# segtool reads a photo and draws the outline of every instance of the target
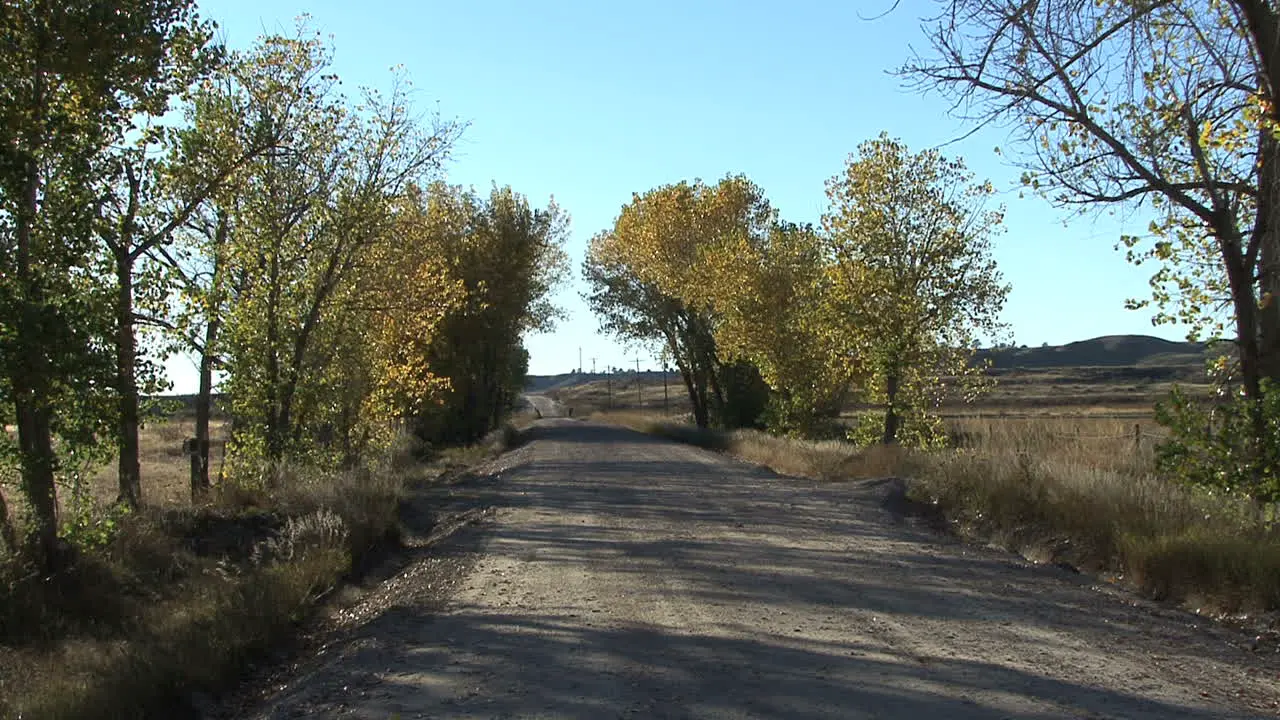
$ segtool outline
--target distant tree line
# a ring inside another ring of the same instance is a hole
[[[358,464],[409,428],[430,443],[471,442],[500,425],[528,368],[521,337],[555,320],[548,293],[566,267],[563,245],[568,219],[554,203],[539,209],[508,187],[482,194],[442,182],[442,169],[465,126],[412,108],[407,77],[396,74],[386,92],[362,90],[357,100],[342,95],[325,40],[301,23],[294,34],[267,34],[242,53],[213,43],[214,25],[200,18],[190,0],[122,0],[68,3],[21,0],[0,7],[0,389],[0,452],[0,482],[19,485],[29,518],[25,542],[0,497],[0,543],[48,568],[59,560],[60,505],[91,514],[85,474],[114,455],[118,464],[120,506],[136,507],[145,499],[138,440],[147,398],[166,387],[159,362],[171,351],[188,352],[199,360],[195,447],[205,461],[191,488],[196,500],[209,489],[208,451],[212,393],[219,377],[231,414],[227,481],[271,484],[285,463]]]
[[[593,238],[583,270],[590,287],[589,300],[604,329],[626,341],[658,344],[680,370],[698,426],[766,426],[777,432],[813,436],[840,431],[832,421],[850,399],[878,404],[884,411],[849,432],[854,438],[928,445],[940,439],[937,410],[945,395],[971,394],[981,385],[981,372],[971,360],[979,340],[999,337],[998,313],[1008,292],[990,256],[990,238],[1001,229],[1003,210],[987,206],[994,189],[986,182],[975,182],[962,163],[932,151],[914,153],[886,135],[864,143],[828,185],[829,207],[818,228],[782,220],[759,188],[744,176],[729,176],[712,186],[697,181],[665,186],[635,196],[622,210],[614,226]]]

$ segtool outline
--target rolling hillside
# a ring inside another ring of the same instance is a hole
[[[1176,342],[1145,335],[1115,335],[1095,338],[1058,346],[994,348],[979,351],[978,357],[991,359],[993,368],[1000,370],[1024,369],[1143,368],[1134,375],[1142,377],[1172,377],[1198,374],[1210,349],[1203,343]],[[577,386],[604,380],[607,376],[602,373],[567,373],[556,375],[529,376],[526,388],[529,392],[545,392]],[[641,374],[646,382],[661,382],[661,372],[646,372]],[[626,377],[633,378],[635,373],[625,373]],[[1107,372],[1107,378],[1115,374]]]
[[[1069,368],[1092,367],[1168,367],[1201,366],[1209,349],[1204,343],[1177,342],[1144,335],[1119,335],[1099,337],[1058,346],[1001,348],[980,351],[979,357],[990,358],[994,368]]]

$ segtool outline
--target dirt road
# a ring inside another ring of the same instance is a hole
[[[452,488],[453,501],[494,506],[487,519],[461,532],[386,585],[372,613],[289,680],[253,717],[456,718],[1167,718],[1275,717],[1280,699],[1280,655],[1249,652],[1237,632],[1208,626],[1194,615],[1139,601],[1063,570],[1028,565],[1014,556],[964,545],[898,519],[882,507],[885,483],[822,484],[783,478],[714,454],[615,428],[566,420],[547,420],[535,427],[532,442],[496,462],[490,476]]]
[[[538,411],[540,417],[545,418],[555,418],[564,417],[568,414],[568,410],[558,401],[544,395],[532,394],[521,396],[532,407]]]

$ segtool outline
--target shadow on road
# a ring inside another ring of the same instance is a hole
[[[1088,589],[1088,581],[1051,568],[1026,567],[1018,558],[966,548],[921,528],[889,522],[878,501],[885,488],[847,483],[828,485],[786,478],[687,448],[673,459],[669,442],[612,427],[562,421],[538,424],[530,431],[529,462],[455,489],[473,503],[542,511],[519,523],[484,530],[488,553],[573,570],[605,566],[614,574],[634,573],[639,608],[679,593],[681,604],[706,608],[715,632],[693,632],[637,619],[624,624],[602,622],[574,596],[557,603],[524,604],[516,580],[503,608],[458,605],[442,615],[421,607],[395,608],[359,631],[343,661],[328,668],[335,692],[366,718],[411,717],[425,708],[448,717],[771,717],[804,719],[840,717],[1010,717],[1010,708],[1051,708],[1016,712],[1019,717],[1081,717],[1222,718],[1226,714],[1153,699],[1144,690],[1160,687],[1159,666],[1240,660],[1225,643],[1183,642],[1195,617],[1175,610],[1132,606]],[[1127,677],[1108,686],[1089,680],[1090,666],[1077,667],[1073,682],[1050,670],[1073,656],[1100,659],[1129,646],[1158,649],[1149,678]],[[966,630],[979,626],[992,637],[986,657],[950,657],[947,637],[917,639],[935,625]],[[805,634],[785,635],[791,615],[806,616]],[[458,696],[459,682],[476,691]]]

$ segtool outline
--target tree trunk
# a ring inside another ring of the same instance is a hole
[[[133,259],[126,246],[116,252],[117,292],[117,335],[116,339],[118,411],[118,502],[132,508],[140,507],[142,497],[140,477],[139,446],[139,400],[136,379],[136,340],[134,332],[134,316],[132,279]]]
[[[20,289],[19,313],[14,328],[15,357],[10,368],[10,379],[20,452],[22,487],[32,512],[35,561],[44,570],[53,569],[57,556],[57,508],[55,480],[56,456],[53,448],[47,360],[42,343],[43,333],[44,294],[33,257],[33,228],[38,211],[39,171],[33,159],[28,161],[22,211],[15,220],[17,282]]]
[[[896,400],[899,390],[899,378],[897,372],[890,372],[886,378],[886,407],[882,443],[886,445],[896,444],[900,422],[900,418],[897,412]]]
[[[204,345],[200,358],[199,371],[199,387],[195,402],[195,435],[196,447],[191,449],[196,453],[197,462],[193,466],[191,481],[191,497],[194,505],[204,501],[211,486],[210,475],[210,427],[212,408],[212,378],[214,362],[214,353],[213,349],[220,327],[220,319],[215,311],[208,319],[205,332]]]
[[[14,527],[12,523],[4,495],[0,492],[0,540],[3,540],[5,551],[12,555],[20,551],[19,541]]]
[[[1261,374],[1256,298],[1254,294],[1254,280],[1245,264],[1238,233],[1228,230],[1225,226],[1219,230],[1218,239],[1231,291],[1236,321],[1238,355],[1241,378],[1245,393],[1250,401],[1250,416],[1255,438],[1261,438],[1265,428],[1265,419],[1262,414]]]
[[[714,407],[717,426],[726,427],[727,404],[725,396],[719,380],[719,374],[720,368],[713,356],[706,358],[707,367],[704,372],[707,379],[707,386],[711,392],[708,402]]]
[[[56,463],[52,442],[51,420],[47,395],[40,382],[26,373],[19,373],[20,377],[13,377],[14,405],[22,464],[22,487],[33,514],[34,523],[33,534],[37,564],[44,569],[51,569],[56,565],[57,549],[57,507],[54,475]]]
[[[1262,133],[1259,148],[1259,192],[1254,230],[1254,241],[1258,248],[1258,297],[1260,301],[1257,312],[1259,347],[1259,371],[1262,377],[1280,381],[1280,144],[1268,133]]]
[[[195,403],[195,421],[196,459],[190,480],[192,503],[197,504],[204,501],[211,487],[210,464],[212,397],[212,376],[217,356],[216,348],[219,338],[222,317],[225,270],[223,254],[230,232],[230,222],[226,210],[219,210],[213,237],[213,250],[212,275],[205,303],[206,322],[203,345],[200,350],[199,385]]]
[[[705,399],[705,393],[699,393],[699,385],[690,369],[682,363],[677,363],[683,381],[689,395],[696,425],[700,428],[707,428],[709,424],[709,417]]]
[[[267,458],[272,461],[278,461],[283,458],[286,428],[282,427],[279,394],[281,379],[281,371],[278,353],[280,288],[278,248],[273,248],[269,263],[269,278],[270,286],[268,290],[265,346],[266,384],[265,412],[266,450]]]

